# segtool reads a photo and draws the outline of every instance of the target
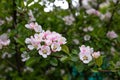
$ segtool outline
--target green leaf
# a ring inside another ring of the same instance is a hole
[[[24,46],[25,46],[24,42],[20,39],[16,38],[14,38],[16,41],[18,43]]]
[[[60,61],[63,62],[70,60],[69,59],[69,57],[65,56],[61,58]]]
[[[96,65],[100,67],[102,65],[103,61],[103,57],[101,55],[99,58],[95,59],[95,61]]]
[[[82,72],[84,69],[84,65],[81,63],[77,65],[76,68],[78,71],[78,72]]]
[[[69,75],[67,74],[62,77],[63,79],[64,80],[69,80]]]
[[[78,56],[72,56],[71,59],[71,61],[76,62],[80,59],[79,58]]]
[[[58,62],[56,58],[52,58],[50,61],[50,64],[54,66],[57,66],[58,64]]]
[[[26,50],[26,48],[20,48],[21,53],[22,52]]]
[[[36,57],[34,57],[30,58],[29,60],[27,60],[25,64],[27,65],[25,66],[30,66],[36,61],[35,58]]]
[[[72,52],[72,54],[76,54],[75,55],[79,53],[77,50],[73,49]]]
[[[91,69],[91,71],[95,73],[96,72],[98,72],[98,70],[96,69]]]
[[[62,51],[68,54],[69,54],[69,49],[66,45],[62,45]]]

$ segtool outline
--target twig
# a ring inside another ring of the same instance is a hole
[[[82,5],[82,0],[79,0],[79,4],[81,8]]]
[[[118,70],[111,71],[113,70],[97,70],[100,72],[113,72]]]
[[[101,0],[97,0],[97,4],[96,9],[97,11],[99,9],[100,1]]]
[[[115,7],[112,11],[112,13],[109,21],[106,26],[107,30],[106,31],[110,30],[109,29],[109,25],[110,26],[113,20],[114,15],[116,10],[116,6],[119,4],[119,0],[117,0],[117,1],[114,6]]]
[[[5,60],[9,65],[16,69],[17,69],[17,67],[9,61],[7,60]]]

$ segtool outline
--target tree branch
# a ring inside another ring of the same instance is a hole
[[[106,32],[109,30],[109,26],[110,26],[113,20],[114,15],[116,10],[116,6],[119,4],[119,0],[117,0],[117,1],[114,5],[115,8],[112,10],[112,13],[109,21],[106,26],[107,29]]]
[[[16,54],[15,55],[16,64],[19,75],[20,77],[21,75],[22,70],[21,72],[22,69],[21,68],[22,63],[21,65],[21,60],[19,51],[18,44],[15,39],[13,39],[14,41]],[[17,0],[13,0],[13,29],[16,29],[17,23],[17,10],[16,7],[17,9],[16,1]],[[17,37],[17,34],[14,36]]]

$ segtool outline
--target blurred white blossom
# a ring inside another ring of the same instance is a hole
[[[98,6],[102,9],[103,8],[109,7],[110,6],[110,2],[108,1],[106,1],[102,3]]]
[[[0,48],[1,50],[3,46],[6,46],[10,44],[10,39],[8,39],[8,35],[6,33],[2,33],[4,34],[0,35]]]
[[[6,19],[8,23],[12,21],[13,19],[11,15],[10,17],[6,17]]]
[[[13,71],[13,68],[11,67],[7,67],[5,70],[5,72]]]
[[[78,39],[73,39],[73,42],[78,45],[80,43]]]
[[[29,18],[29,22],[36,21],[36,20],[33,14],[32,10],[29,10],[29,14],[28,12]]]
[[[72,16],[74,15],[70,15],[66,16],[62,19],[64,20],[66,25],[72,25],[75,20],[76,19]]]
[[[90,9],[91,7],[91,5],[90,5],[88,0],[82,0],[82,4],[85,9]]]
[[[106,14],[101,14],[100,17],[101,20],[105,20],[108,21],[111,17],[111,13],[109,12],[104,13]]]
[[[27,61],[30,57],[28,53],[25,51],[21,54],[21,57],[23,62]]]
[[[35,70],[33,68],[29,67],[25,67],[23,71],[26,72],[33,72]]]
[[[7,52],[4,52],[1,57],[3,59],[7,58],[11,58],[12,56],[13,55]]]
[[[4,20],[0,19],[0,26],[4,24],[6,22]]]
[[[90,32],[94,30],[95,29],[91,26],[89,26],[82,29],[84,30],[82,31],[86,32],[90,31]]]
[[[106,34],[108,38],[113,39],[118,37],[118,35],[113,31],[108,31],[108,33]]]
[[[54,4],[56,7],[60,7],[62,9],[68,9],[69,7],[68,2],[65,0],[55,0],[54,3]]]
[[[86,9],[86,13],[90,15],[93,15],[100,16],[101,14],[99,11],[92,8],[87,10]]]
[[[89,41],[91,37],[90,35],[85,35],[84,38],[85,41]]]

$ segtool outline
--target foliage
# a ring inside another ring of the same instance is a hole
[[[0,67],[0,80],[56,80],[103,80],[101,79],[110,80],[120,80],[120,57],[119,59],[120,53],[120,22],[119,24],[120,18],[120,0],[96,0],[90,1],[86,4],[88,0],[62,0],[66,2],[60,4],[66,7],[61,7],[59,4],[53,5],[53,2],[58,0],[46,0],[48,1],[42,0],[0,0],[0,36],[5,32],[10,40],[10,45],[2,45],[2,49],[0,49],[0,62],[1,60]],[[46,30],[54,31],[60,34],[65,37],[67,42],[65,45],[61,45],[61,51],[54,52],[46,58],[44,58],[40,55],[36,49],[29,50],[25,42],[26,38],[27,38],[36,33],[39,33],[25,27],[25,25],[32,22],[36,22],[41,26],[43,30],[48,31]],[[85,45],[91,47],[96,51],[100,51],[100,56],[97,58],[93,58],[87,65],[80,59],[79,55],[81,51],[78,47]],[[73,1],[77,1],[77,5],[73,5]],[[0,38],[0,47],[3,43],[1,42],[3,38]],[[33,15],[29,14],[31,9]]]

